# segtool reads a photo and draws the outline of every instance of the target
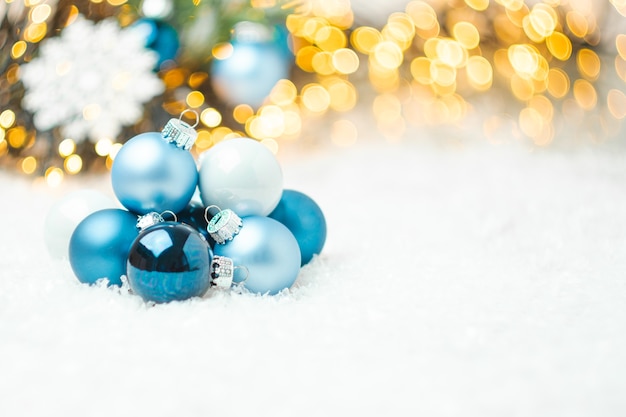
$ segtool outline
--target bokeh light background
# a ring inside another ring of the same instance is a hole
[[[626,107],[626,0],[423,0],[376,2],[340,0],[250,0],[248,15],[283,10],[293,61],[290,77],[278,82],[262,105],[256,108],[247,103],[224,105],[210,88],[210,71],[191,53],[161,65],[158,72],[166,87],[165,93],[148,104],[144,118],[117,137],[103,137],[82,143],[54,132],[39,132],[33,127],[32,117],[19,106],[23,90],[20,79],[20,67],[36,56],[38,43],[59,33],[81,13],[99,19],[114,15],[124,27],[137,20],[140,6],[125,0],[82,0],[67,4],[51,0],[2,0],[0,6],[2,59],[0,66],[0,165],[56,187],[64,178],[88,172],[106,172],[125,140],[140,132],[158,129],[170,117],[176,117],[187,108],[199,114],[199,136],[193,152],[198,155],[223,139],[246,136],[259,140],[276,153],[290,149],[306,151],[316,146],[349,147],[374,135],[387,141],[419,140],[437,138],[447,142],[484,141],[496,145],[503,141],[514,141],[531,148],[623,143]],[[226,59],[234,51],[231,42],[218,40],[203,61]],[[200,0],[190,2],[191,9],[204,5]],[[92,109],[85,108],[82,116],[89,119]]]

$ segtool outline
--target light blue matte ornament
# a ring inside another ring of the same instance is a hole
[[[216,244],[214,248],[214,255],[229,258],[238,269],[234,271],[233,283],[239,283],[250,292],[273,295],[292,286],[296,280],[300,270],[300,250],[296,239],[286,226],[275,220],[264,216],[250,216],[241,218],[243,224],[237,234],[222,244]]]
[[[289,78],[289,74],[291,62],[285,51],[285,39],[278,37],[273,37],[270,29],[261,24],[249,22],[239,22],[233,30],[234,35],[231,41],[232,53],[223,59],[215,58],[211,65],[211,83],[216,94],[229,105],[247,104],[258,109],[279,80]]]
[[[110,285],[122,285],[121,276],[126,274],[126,261],[131,246],[138,233],[136,228],[137,216],[125,210],[115,208],[99,210],[85,217],[75,228],[70,238],[68,252],[71,267],[78,280],[84,283],[92,284],[102,278],[107,278]]]
[[[312,260],[313,256],[320,253],[325,243],[327,232],[327,228],[324,215],[320,207],[312,198],[301,192],[294,190],[285,189],[277,206],[272,213],[268,216],[284,224],[294,235],[300,248],[302,258],[301,265],[305,265]]]
[[[186,224],[166,221],[145,228],[134,241],[129,251],[127,265],[127,274],[129,285],[132,291],[140,296],[146,301],[161,303],[184,300],[194,297],[200,297],[206,293],[211,284],[210,271],[211,262],[213,254],[206,240],[197,230]]]
[[[111,178],[113,190],[120,203],[130,211],[140,215],[152,212],[174,211],[178,212],[184,209],[190,201],[196,189],[198,174],[195,161],[189,150],[198,135],[193,128],[181,120],[171,119],[161,133],[150,132],[137,135],[124,144],[117,154],[111,170]]]

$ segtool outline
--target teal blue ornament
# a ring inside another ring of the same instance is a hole
[[[161,133],[150,132],[137,135],[124,144],[117,154],[111,169],[111,178],[113,190],[120,203],[131,212],[141,215],[151,212],[171,211],[177,213],[185,208],[195,193],[198,180],[198,173],[195,160],[188,150],[197,136],[192,127],[178,119],[171,119]]]
[[[204,237],[196,230],[188,225],[170,221],[164,221],[148,227],[141,231],[130,247],[126,269],[130,289],[146,301],[158,303],[165,303],[173,301],[180,301],[203,296],[211,285],[210,268],[213,254]]]
[[[71,268],[80,282],[92,284],[103,278],[107,279],[109,285],[122,285],[121,276],[126,274],[126,261],[131,246],[138,233],[136,226],[137,216],[125,210],[112,208],[95,211],[83,219],[75,228],[70,238],[68,251]]]
[[[180,42],[178,34],[173,26],[163,20],[145,17],[138,20],[132,24],[131,28],[141,33],[145,40],[145,47],[155,52],[158,56],[158,61],[154,70],[158,70],[164,62],[176,59],[180,48]]]
[[[208,223],[211,219],[210,215],[206,210],[202,203],[197,201],[191,201],[184,209],[177,214],[178,221],[189,225],[201,233],[207,240],[212,249],[215,244],[215,242],[207,230]]]
[[[277,206],[268,216],[284,224],[292,233],[296,239],[300,248],[302,258],[301,265],[304,265],[310,262],[313,256],[321,252],[326,240],[327,230],[326,220],[322,211],[318,204],[309,196],[301,192],[294,190],[285,189]]]
[[[211,65],[211,81],[213,89],[219,98],[229,105],[234,106],[241,104],[247,104],[253,107],[258,108],[268,96],[273,88],[279,80],[289,78],[291,62],[286,52],[285,38],[279,36],[273,37],[269,28],[260,24],[248,22],[240,22],[235,26],[233,37],[231,41],[232,51],[227,57],[214,59]]]
[[[297,279],[300,269],[301,256],[298,243],[293,235],[286,226],[271,218],[262,216],[250,216],[241,218],[242,225],[239,230],[221,244],[216,244],[214,248],[214,255],[229,258],[238,269],[234,271],[233,283],[241,286],[253,293],[274,295],[283,290],[291,287]]]

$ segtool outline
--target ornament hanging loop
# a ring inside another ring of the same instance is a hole
[[[182,123],[187,124],[189,127],[194,128],[199,124],[200,119],[198,114],[196,111],[188,109],[186,109],[181,112],[181,113],[178,120],[179,120],[182,125]],[[186,122],[182,121],[183,115],[188,112],[190,112],[194,114],[195,116],[195,122],[193,125],[189,125]]]
[[[218,213],[222,211],[219,206],[215,205],[210,205],[206,207],[204,213],[204,219],[205,219],[207,223],[209,223],[211,219],[209,217],[210,209],[213,208],[217,209]]]
[[[163,218],[165,214],[169,214],[173,217],[173,221],[175,222],[179,222],[178,221],[177,215],[172,211],[170,210],[166,210],[161,213],[160,213]]]

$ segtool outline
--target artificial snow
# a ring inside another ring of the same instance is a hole
[[[366,139],[347,149],[328,145],[282,157],[285,186],[310,195],[325,212],[329,235],[322,254],[303,268],[294,288],[275,297],[210,291],[204,298],[153,306],[124,291],[78,283],[66,262],[49,257],[42,234],[47,208],[68,192],[89,187],[112,195],[109,176],[69,177],[58,190],[8,172],[0,172],[2,229],[0,247],[0,416],[134,416],[419,416],[547,416],[623,416],[626,412],[626,164],[624,149],[604,144],[536,149],[513,140],[501,144],[453,142],[442,146],[410,137],[396,144],[377,138]]]

